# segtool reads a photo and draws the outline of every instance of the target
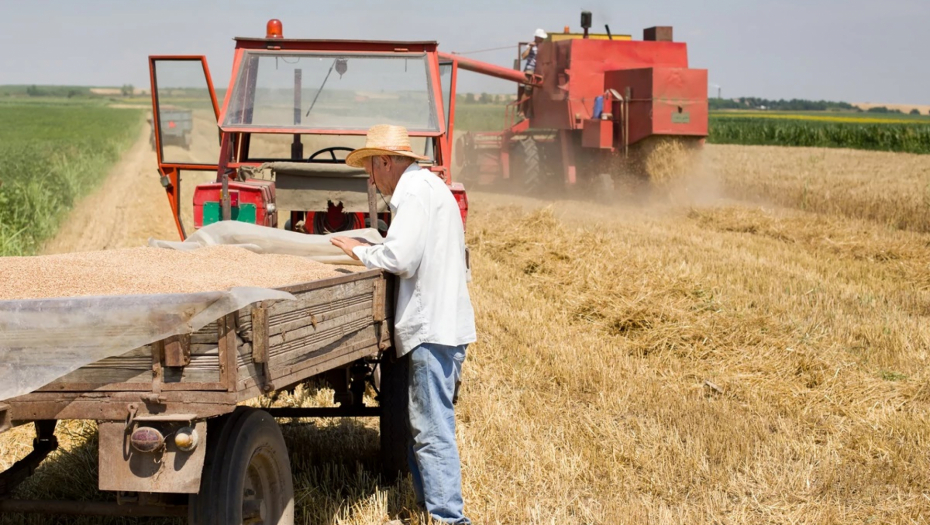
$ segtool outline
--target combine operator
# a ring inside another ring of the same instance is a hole
[[[461,468],[455,435],[453,399],[468,345],[476,340],[474,314],[466,284],[464,232],[459,208],[447,185],[435,174],[417,165],[416,160],[429,160],[413,153],[406,129],[400,126],[378,125],[369,129],[365,146],[347,155],[346,165],[364,168],[381,193],[391,196],[390,207],[394,215],[383,244],[370,245],[348,237],[334,237],[331,242],[370,269],[380,268],[397,275],[398,283],[394,341],[399,358],[409,354],[410,379],[409,390],[409,421],[413,444],[408,454],[417,501],[435,519],[447,524],[471,524],[464,514],[461,490]]]
[[[549,36],[543,29],[539,28],[534,32],[534,41],[528,45],[522,54],[521,58],[525,60],[524,72],[529,80],[535,72],[538,50],[538,46]],[[530,117],[531,105],[528,100],[532,94],[533,87],[531,85],[523,86],[521,85],[518,90],[518,100],[521,100],[521,111],[525,117]]]

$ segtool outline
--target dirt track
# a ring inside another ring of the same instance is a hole
[[[148,142],[149,130],[147,125],[140,128],[137,141],[111,170],[107,177],[97,190],[85,198],[69,213],[57,235],[46,244],[42,253],[48,254],[144,246],[149,238],[176,239],[178,235],[172,219],[170,209],[158,176],[156,157]]]

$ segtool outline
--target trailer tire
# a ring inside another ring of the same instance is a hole
[[[543,188],[543,176],[539,149],[536,140],[532,137],[523,136],[516,139],[516,155],[512,155],[513,163],[511,167],[515,188],[521,193],[532,195],[540,193]]]
[[[386,480],[391,481],[409,472],[408,455],[410,440],[408,409],[409,355],[397,358],[394,349],[389,349],[382,357],[379,367],[381,371],[380,378],[379,403],[381,408],[380,423],[380,435],[382,470]]]
[[[192,525],[218,525],[230,523],[246,523],[243,515],[250,499],[261,499],[261,522],[271,525],[294,525],[294,494],[292,477],[287,449],[278,424],[270,414],[259,409],[240,407],[217,429],[219,434],[212,451],[208,451],[209,463],[205,465],[202,477],[200,494],[191,498],[189,520]]]

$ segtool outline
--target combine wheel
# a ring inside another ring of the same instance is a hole
[[[294,525],[294,490],[288,454],[279,426],[271,415],[262,410],[243,407],[218,421],[208,432],[208,459],[203,472],[200,494],[191,498],[189,522],[193,525],[250,524],[279,525]],[[217,435],[213,440],[210,431]]]
[[[539,149],[536,140],[531,137],[519,137],[515,142],[511,159],[511,175],[515,189],[520,193],[531,195],[542,192],[544,182]]]
[[[390,349],[383,355],[380,365],[380,384],[379,403],[381,407],[380,424],[381,457],[384,476],[389,481],[410,471],[407,458],[410,438],[408,422],[408,396],[409,354],[401,358],[396,357],[394,349]]]

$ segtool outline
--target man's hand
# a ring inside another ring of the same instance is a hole
[[[331,243],[345,252],[351,259],[360,260],[353,251],[354,248],[360,246],[369,246],[372,244],[364,239],[345,237],[331,237]]]

